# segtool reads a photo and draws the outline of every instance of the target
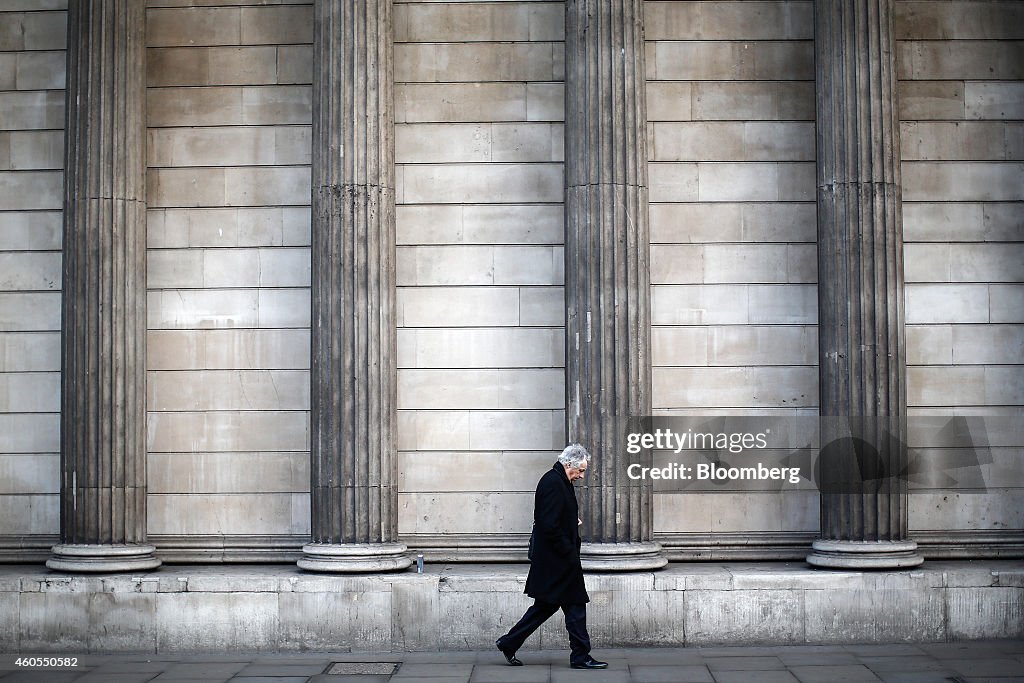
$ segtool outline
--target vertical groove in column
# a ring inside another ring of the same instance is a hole
[[[112,571],[153,568],[159,565],[146,541],[146,469],[145,342],[146,338],[145,169],[145,6],[130,0],[91,0],[69,3],[68,18],[65,151],[63,278],[62,287],[61,544],[55,547],[47,566],[66,571]]]
[[[817,127],[817,195],[819,287],[819,360],[821,416],[852,417],[853,431],[879,451],[877,461],[870,452],[833,460],[823,458],[822,468],[850,465],[855,459],[861,468],[874,462],[884,476],[880,484],[854,481],[836,470],[835,478],[843,483],[821,492],[821,539],[808,560],[819,566],[914,566],[921,561],[907,532],[907,485],[898,477],[905,455],[902,421],[906,414],[899,130],[896,111],[895,54],[891,0],[828,0],[815,5],[815,43]],[[823,431],[823,442],[842,437],[836,432]]]
[[[395,250],[392,29],[391,0],[318,0],[315,7],[312,140],[312,270],[311,465],[312,543],[306,546],[299,567],[317,571],[363,571],[401,569],[410,565],[403,545],[396,543],[395,435],[396,383]]]
[[[627,464],[624,448],[627,419],[651,414],[651,372],[649,354],[649,255],[643,5],[642,0],[566,0],[565,225],[565,255],[567,427],[570,440],[582,443],[595,456],[586,481],[580,487],[584,569],[647,569],[665,566],[659,545],[651,542],[651,488],[649,482],[619,478]]]

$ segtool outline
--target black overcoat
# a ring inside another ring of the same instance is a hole
[[[557,462],[540,478],[535,495],[534,525],[534,546],[533,557],[524,592],[531,597],[544,602],[559,605],[588,603],[589,599],[585,587],[579,552],[581,545],[578,522],[578,506],[573,485],[569,480],[561,463]]]

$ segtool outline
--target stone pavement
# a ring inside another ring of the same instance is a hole
[[[774,646],[596,649],[594,655],[609,662],[608,671],[574,671],[567,667],[567,651],[523,649],[520,654],[527,666],[509,668],[497,651],[477,652],[253,654],[215,655],[85,655],[78,657],[78,667],[72,670],[55,668],[29,670],[15,666],[18,655],[0,655],[0,683],[151,683],[376,683],[386,681],[394,683],[560,683],[583,681],[594,683],[850,683],[881,681],[888,683],[1024,683],[1024,640],[915,644]]]

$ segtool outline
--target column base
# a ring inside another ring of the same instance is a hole
[[[336,573],[401,571],[412,565],[412,559],[407,555],[408,549],[404,544],[396,543],[362,544],[340,544],[312,543],[302,546],[303,557],[297,561],[297,567],[309,571]]]
[[[924,560],[917,550],[917,543],[913,541],[858,541],[826,540],[820,539],[812,543],[812,552],[805,560],[813,566],[824,568],[859,569],[894,569],[915,567],[921,565]]]
[[[161,565],[161,561],[154,556],[155,547],[150,545],[136,544],[59,544],[52,547],[52,557],[46,561],[46,566],[53,570],[67,572],[88,572],[107,573],[141,571],[155,569]]]
[[[653,542],[642,542],[638,543],[584,543],[581,548],[581,563],[584,571],[638,571],[655,570],[665,567],[669,561],[663,556],[661,543]]]

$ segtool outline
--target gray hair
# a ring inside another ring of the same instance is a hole
[[[577,470],[582,462],[590,462],[591,457],[587,450],[581,445],[577,443],[570,443],[561,453],[558,457],[558,461],[565,467],[571,467]]]

